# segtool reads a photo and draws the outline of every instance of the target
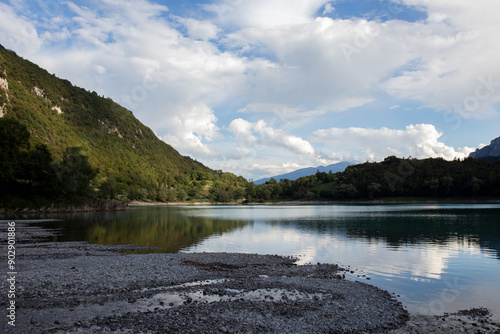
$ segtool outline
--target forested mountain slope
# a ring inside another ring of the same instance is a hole
[[[99,168],[104,175],[114,174],[123,181],[145,185],[165,183],[170,179],[189,171],[211,172],[208,168],[188,157],[181,156],[176,150],[161,140],[147,127],[137,120],[131,112],[110,100],[102,97],[95,92],[90,92],[74,86],[68,81],[60,79],[34,64],[19,57],[15,53],[0,46],[0,80],[3,84],[0,90],[0,105],[3,117],[17,120],[28,127],[34,142],[46,143],[56,158],[60,158],[65,148],[69,146],[81,147],[83,152],[88,156],[91,164]]]
[[[45,159],[56,163],[61,161],[68,148],[77,147],[71,154],[85,156],[91,167],[98,171],[92,181],[92,186],[95,191],[101,191],[101,197],[115,198],[120,194],[131,199],[171,201],[193,198],[209,198],[211,189],[215,181],[222,180],[223,184],[220,189],[227,189],[246,185],[247,181],[232,174],[212,170],[189,157],[183,156],[172,147],[158,138],[151,129],[144,125],[128,110],[107,98],[74,86],[68,80],[62,80],[0,45],[0,119],[2,123],[4,136],[12,136],[14,127],[23,134],[22,126],[28,130],[27,143],[19,142],[15,145],[7,144],[8,138],[4,138],[4,147],[0,153],[5,156],[5,170],[11,168],[17,172],[21,172],[20,162],[7,157],[16,153],[6,151],[14,148],[21,153],[38,148],[48,154]],[[17,176],[11,173],[10,177],[0,182],[14,184],[34,183],[25,174]]]

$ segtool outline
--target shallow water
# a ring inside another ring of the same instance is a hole
[[[495,312],[495,320],[500,321],[500,205],[437,205],[342,205],[320,206],[248,206],[156,207],[140,208],[127,212],[63,214],[49,216],[63,221],[43,224],[52,227],[63,227],[64,233],[55,240],[82,240],[104,244],[136,244],[153,247],[155,252],[238,252],[297,256],[300,263],[339,263],[353,271],[349,278],[370,283],[394,293],[412,313],[439,314],[472,307],[487,307]]]

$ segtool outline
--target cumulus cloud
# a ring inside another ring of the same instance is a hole
[[[191,18],[183,18],[179,17],[178,20],[180,22],[186,27],[190,36],[196,39],[200,39],[204,40],[215,39],[217,35],[220,30],[216,25],[211,22],[207,21],[202,21]]]
[[[312,135],[314,140],[339,151],[355,149],[359,151],[359,156],[365,159],[378,161],[389,155],[395,155],[400,157],[411,156],[415,158],[440,157],[450,160],[457,158],[465,158],[474,149],[466,147],[457,150],[439,141],[443,134],[437,131],[433,125],[429,124],[419,124],[415,125],[409,125],[403,130],[384,128],[377,129],[352,127],[348,128],[334,128],[317,130]]]
[[[299,137],[289,134],[282,130],[278,129],[274,129],[266,124],[262,119],[255,123],[253,123],[239,118],[232,121],[228,126],[228,130],[232,132],[236,139],[251,144],[257,144],[269,147],[280,148],[284,148],[296,154],[309,155],[313,155],[315,151],[312,145],[307,141]]]
[[[500,56],[500,41],[496,36],[498,26],[495,8],[500,10],[500,3],[486,0],[472,7],[467,1],[408,1],[404,4],[418,7],[429,15],[426,21],[410,22],[399,20],[390,20],[383,22],[352,18],[347,20],[319,17],[288,26],[263,26],[255,23],[249,28],[243,27],[228,35],[227,42],[235,48],[257,51],[262,50],[264,55],[270,52],[277,58],[274,70],[257,73],[254,79],[256,96],[260,98],[260,103],[288,103],[290,107],[301,106],[304,111],[314,110],[341,111],[369,104],[380,91],[399,99],[414,100],[436,110],[447,110],[457,105],[466,111],[460,113],[462,117],[488,117],[495,113],[495,106],[500,100],[500,70],[491,66]],[[347,98],[358,103],[346,104]]]
[[[325,6],[323,13],[323,15],[328,14],[329,14],[335,11],[335,7],[330,3],[327,3]]]
[[[242,0],[238,1],[228,0],[223,0],[212,4],[204,5],[205,9],[216,14],[220,23],[224,25],[230,25],[239,28],[261,28],[265,29],[273,27],[295,25],[307,22],[314,18],[314,14],[324,5],[330,0],[311,0],[307,1],[299,0]]]
[[[339,112],[366,105],[374,100],[374,87],[378,87],[381,80],[387,78],[393,72],[406,64],[414,56],[400,51],[400,42],[388,35],[384,48],[379,48],[375,44],[367,45],[364,51],[354,55],[355,62],[350,62],[340,46],[347,43],[355,44],[357,31],[390,29],[378,23],[361,20],[339,20],[323,17],[306,23],[285,28],[277,27],[266,29],[244,29],[230,34],[228,38],[235,48],[258,50],[262,49],[273,54],[277,59],[272,68],[256,72],[248,80],[252,88],[252,94],[256,99],[252,103],[283,105],[307,115],[320,115],[330,112]]]
[[[497,13],[500,9],[500,3],[496,1],[480,1],[471,6],[470,2],[463,0],[456,1],[442,0],[438,1],[422,0],[399,0],[404,4],[418,6],[428,13],[427,21],[401,27],[401,23],[395,21],[390,23],[394,30],[399,32],[396,36],[400,41],[403,50],[408,50],[416,61],[412,65],[402,69],[400,73],[382,83],[381,88],[398,97],[413,99],[423,102],[436,109],[454,109],[464,117],[484,117],[495,113],[495,104],[500,101],[500,69],[491,66],[500,56],[500,41],[497,37],[498,27]]]
[[[166,141],[183,153],[198,156],[205,157],[214,155],[214,151],[206,144],[221,136],[216,125],[217,119],[210,108],[202,104],[196,104],[187,109],[183,104],[182,110],[178,110],[174,115],[169,118],[169,124],[165,131],[168,133],[161,138]]]

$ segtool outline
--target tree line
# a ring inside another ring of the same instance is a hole
[[[86,156],[82,154],[80,147],[67,147],[60,161],[54,161],[52,154],[47,145],[41,143],[33,144],[30,138],[30,133],[27,128],[16,120],[1,118],[0,123],[0,199],[2,206],[7,207],[28,201],[34,204],[45,204],[49,201],[53,201],[57,199],[64,199],[70,201],[91,196],[93,192],[93,180],[99,171],[90,165]]]
[[[332,173],[318,172],[314,175],[303,177],[293,181],[285,179],[279,181],[271,180],[264,185],[256,187],[257,191],[281,200],[318,199],[341,200],[382,198],[389,197],[421,197],[440,198],[463,197],[500,197],[500,160],[491,158],[487,159],[478,159],[468,158],[463,160],[457,159],[450,161],[439,158],[418,159],[389,156],[381,162],[368,162],[347,167],[344,172]]]
[[[27,127],[13,119],[1,118],[0,126],[0,207],[14,206],[21,202],[31,202],[34,206],[56,201],[75,201],[94,198],[161,202],[175,202],[198,201],[252,203],[297,200],[353,200],[392,197],[416,197],[439,198],[468,197],[500,197],[500,160],[491,158],[482,160],[469,158],[449,161],[439,158],[422,159],[387,157],[381,162],[368,162],[347,167],[344,172],[330,173],[320,172],[294,180],[283,179],[279,180],[272,179],[264,184],[256,185],[239,176],[221,171],[195,169],[176,175],[166,172],[158,181],[149,183],[131,181],[127,173],[103,173],[93,166],[80,147],[66,147],[60,159],[55,160],[47,145],[38,142],[31,136]]]

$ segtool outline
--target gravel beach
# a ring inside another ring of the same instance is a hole
[[[491,321],[489,311],[485,309],[472,309],[438,317],[410,315],[390,293],[367,284],[344,279],[344,269],[335,265],[323,264],[296,266],[294,258],[248,254],[210,253],[148,254],[127,254],[141,249],[134,246],[107,246],[76,242],[57,243],[44,241],[58,231],[38,228],[26,222],[16,221],[16,260],[15,327],[8,324],[7,307],[10,300],[5,292],[9,290],[7,259],[3,260],[0,267],[4,277],[0,286],[4,294],[1,298],[4,314],[0,327],[1,333],[453,333],[462,332],[485,333],[500,333],[500,326]],[[0,221],[2,240],[7,240],[7,221]],[[3,254],[7,254],[6,243],[2,243]]]

